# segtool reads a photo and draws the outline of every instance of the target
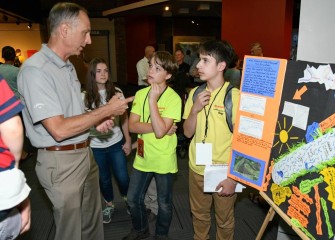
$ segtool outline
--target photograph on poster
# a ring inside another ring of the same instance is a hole
[[[230,167],[232,168],[231,171],[232,173],[241,179],[259,186],[263,185],[262,184],[263,176],[265,168],[265,162],[260,160],[236,151],[233,151],[232,156],[232,161]]]

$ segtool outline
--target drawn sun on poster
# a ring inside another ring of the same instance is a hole
[[[278,137],[278,141],[272,146],[275,147],[280,144],[279,151],[278,150],[279,155],[283,150],[283,146],[286,146],[286,149],[289,149],[288,141],[291,140],[297,140],[298,138],[299,137],[290,136],[290,132],[292,128],[292,124],[288,129],[287,126],[286,117],[283,118],[283,123],[281,124],[278,120],[277,127],[278,125],[277,130],[280,132],[276,132],[275,135],[276,136]]]

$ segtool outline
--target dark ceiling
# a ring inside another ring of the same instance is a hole
[[[221,0],[170,0],[145,0],[141,1],[129,0],[75,0],[71,2],[77,3],[87,9],[90,17],[94,18],[105,17],[113,18],[114,17],[132,15],[148,15],[168,17],[208,17],[221,18]],[[18,21],[23,22],[41,23],[46,19],[51,8],[56,3],[60,0],[0,0],[0,23],[14,23]],[[136,7],[137,3],[142,3],[149,6]],[[164,10],[165,6],[169,6],[171,10],[167,11]],[[115,13],[106,15],[113,8]],[[125,2],[128,4],[120,4],[120,2]]]

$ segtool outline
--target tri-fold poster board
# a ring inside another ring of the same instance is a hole
[[[290,225],[299,230],[309,239],[334,239],[335,225],[335,85],[335,65],[302,61],[289,61],[281,59],[245,56],[240,92],[239,108],[236,117],[233,138],[231,158],[228,171],[228,176],[242,183],[259,190],[276,210],[285,215],[284,220]]]

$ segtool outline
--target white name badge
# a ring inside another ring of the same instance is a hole
[[[212,164],[212,144],[210,143],[196,143],[196,165],[208,165]]]

